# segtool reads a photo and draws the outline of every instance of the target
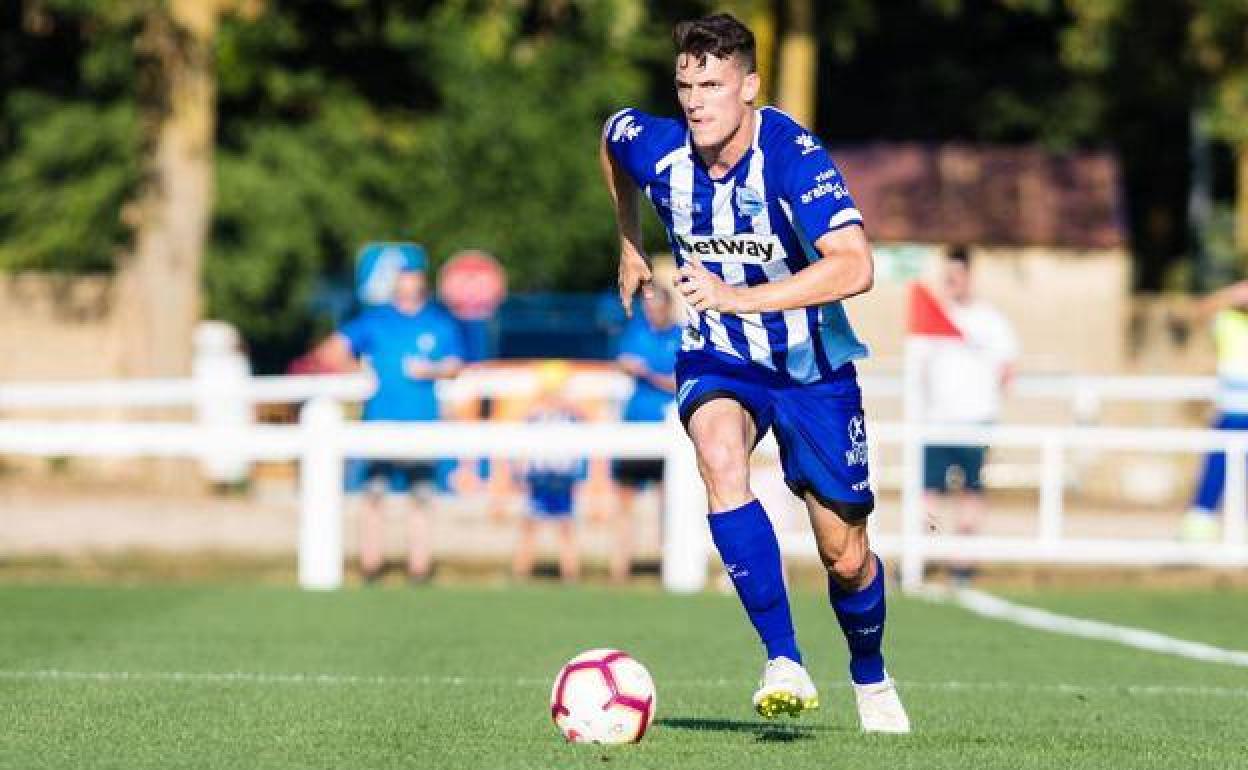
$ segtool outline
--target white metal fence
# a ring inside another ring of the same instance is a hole
[[[868,425],[874,444],[902,446],[901,524],[899,533],[876,533],[873,542],[882,555],[899,558],[906,588],[918,587],[927,561],[942,559],[1107,565],[1181,564],[1248,567],[1245,461],[1248,457],[1248,434],[1202,430],[1068,426],[946,426],[923,424],[916,407],[917,387],[910,366],[904,379],[864,378],[864,388],[888,389],[905,397],[907,420]],[[344,421],[340,402],[363,399],[373,387],[367,377],[220,377],[224,367],[205,367],[218,374],[189,380],[0,386],[0,409],[65,407],[197,405],[197,420],[189,423],[126,421],[0,420],[0,453],[49,456],[182,457],[204,461],[286,459],[300,463],[299,582],[307,588],[335,588],[343,580],[342,479],[344,457],[429,458],[452,456],[598,456],[663,458],[668,462],[662,550],[663,583],[670,591],[698,591],[706,581],[711,550],[701,514],[707,506],[691,449],[678,424],[592,424],[551,427],[493,423],[367,424]],[[1126,537],[1079,539],[1065,535],[1064,471],[1069,450],[1090,448],[1164,452],[1202,452],[1216,449],[1228,452],[1226,513],[1221,543],[1204,544]],[[922,497],[923,445],[932,443],[1027,447],[1040,450],[1039,523],[1033,535],[1020,537],[935,535],[926,531]],[[1015,397],[1069,398],[1085,405],[1118,399],[1201,399],[1213,394],[1212,378],[1103,378],[1020,378]],[[267,401],[306,402],[299,425],[258,425],[228,417],[251,411],[252,404]],[[525,387],[528,383],[473,375],[456,385],[464,393]],[[586,378],[579,386],[598,395],[621,387],[619,377]],[[814,553],[810,537],[783,537],[785,551]],[[244,409],[221,409],[221,399],[236,399]]]

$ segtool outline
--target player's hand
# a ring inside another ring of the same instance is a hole
[[[720,278],[708,270],[696,259],[688,258],[680,269],[680,279],[677,283],[677,287],[688,303],[698,311],[714,310],[719,312],[734,313],[738,312],[738,290],[728,285]]]
[[[648,264],[642,255],[632,251],[622,252],[619,264],[618,281],[620,301],[628,318],[632,317],[632,300],[640,288],[644,297],[649,298],[653,297],[652,274]]]
[[[415,380],[430,380],[435,379],[439,376],[441,369],[441,365],[422,358],[409,356],[404,358],[403,365],[403,370],[405,375],[409,378]]]

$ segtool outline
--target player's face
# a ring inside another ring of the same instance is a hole
[[[427,278],[425,272],[406,270],[400,272],[396,280],[394,291],[394,300],[396,304],[404,305],[417,304],[424,300],[427,292]]]
[[[722,146],[732,138],[741,127],[760,86],[757,73],[746,73],[737,57],[718,58],[709,54],[702,58],[683,53],[677,56],[675,79],[678,100],[690,129],[693,144],[700,148],[713,148]]]
[[[948,260],[945,267],[944,282],[947,295],[955,302],[964,302],[970,298],[970,273],[965,264],[959,261]]]
[[[643,298],[643,310],[651,328],[662,329],[672,325],[672,302],[670,297],[664,290],[656,289],[652,297]]]

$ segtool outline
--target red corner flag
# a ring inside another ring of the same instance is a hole
[[[907,326],[907,333],[912,335],[962,338],[963,334],[950,319],[938,299],[922,284],[915,282],[910,285],[908,301]]]

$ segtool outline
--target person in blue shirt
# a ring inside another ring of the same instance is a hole
[[[391,303],[366,309],[323,342],[316,355],[340,369],[348,368],[354,361],[362,361],[374,372],[377,389],[364,405],[362,418],[367,421],[420,422],[440,419],[435,381],[455,377],[463,367],[464,347],[458,324],[446,311],[430,300],[426,261],[422,251],[408,254],[395,279]],[[347,493],[362,496],[360,507],[360,566],[366,582],[378,579],[384,567],[384,511],[406,498],[410,511],[407,575],[413,583],[425,582],[430,576],[432,561],[428,495],[435,476],[436,460],[350,460],[346,469]]]
[[[796,715],[819,704],[816,689],[802,662],[785,587],[778,541],[769,517],[750,487],[748,458],[760,437],[774,431],[787,484],[806,504],[820,556],[827,571],[829,599],[849,650],[849,671],[863,731],[909,733],[910,724],[882,655],[886,610],[883,564],[869,546],[867,519],[875,506],[867,469],[868,443],[854,361],[868,352],[851,327],[842,302],[873,287],[873,259],[862,216],[839,169],[813,133],[776,107],[755,107],[760,85],[753,32],[728,13],[679,23],[675,29],[674,83],[681,114],[672,119],[625,107],[606,121],[599,149],[600,162],[615,209],[620,247],[618,277],[622,305],[628,309],[636,292],[652,293],[652,275],[643,244],[639,212],[641,194],[653,205],[681,270],[677,287],[690,311],[676,367],[678,411],[694,446],[710,506],[708,521],[712,539],[766,653],[762,681],[751,700],[760,716]]]
[[[642,316],[631,320],[625,329],[616,361],[619,368],[633,379],[634,389],[623,410],[622,418],[628,422],[658,422],[664,419],[676,391],[674,369],[681,338],[681,327],[676,312],[676,301],[669,291],[659,289],[642,299]],[[615,539],[608,564],[610,580],[621,585],[630,575],[634,541],[633,510],[638,492],[651,483],[662,484],[664,467],[661,459],[621,459],[613,462],[613,472],[619,495],[619,505],[615,519]]]

